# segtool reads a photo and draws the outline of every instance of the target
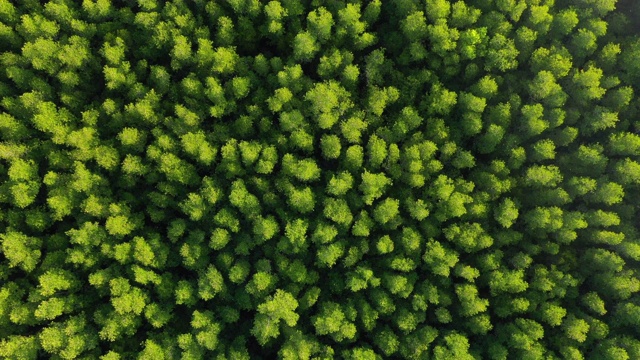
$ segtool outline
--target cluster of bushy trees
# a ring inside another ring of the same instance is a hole
[[[640,360],[640,125],[639,116],[640,41],[629,4],[618,10],[616,0],[268,0],[21,0],[0,0],[0,357],[8,359],[363,359],[593,359]]]

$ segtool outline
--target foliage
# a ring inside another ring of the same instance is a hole
[[[384,359],[640,359],[640,250],[638,214],[640,199],[640,124],[638,120],[640,68],[639,5],[627,0],[401,0],[397,1],[239,0],[84,0],[0,1],[0,359]]]

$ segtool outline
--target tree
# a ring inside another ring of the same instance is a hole
[[[496,70],[503,72],[513,69],[519,64],[516,59],[519,53],[513,40],[507,38],[501,34],[496,34],[489,42],[489,47],[487,51],[487,63],[485,66],[485,70],[489,71]]]
[[[321,139],[321,148],[323,156],[327,159],[336,159],[340,156],[341,150],[341,143],[339,137],[335,135],[323,135]]]
[[[427,37],[428,31],[426,19],[424,12],[420,11],[417,11],[413,13],[408,15],[405,19],[401,21],[401,28],[405,36],[411,41],[420,41]]]
[[[528,22],[532,29],[538,33],[542,35],[546,34],[549,30],[552,24],[553,20],[553,16],[549,12],[550,8],[546,5],[533,5],[528,9],[529,13]]]
[[[330,129],[337,121],[337,115],[340,115],[352,106],[349,97],[349,92],[341,86],[335,81],[332,80],[327,82],[317,83],[305,94],[305,100],[311,103],[311,112],[315,115],[320,127],[324,129]]]
[[[544,160],[550,160],[555,158],[556,154],[556,148],[555,143],[551,140],[541,140],[532,145],[532,152],[531,159],[535,162],[541,162]]]
[[[587,322],[583,319],[577,318],[573,315],[569,315],[565,321],[562,327],[567,337],[581,343],[585,341],[587,337],[587,333],[589,330],[589,326]]]
[[[463,223],[459,225],[455,224],[443,229],[444,234],[446,239],[450,241],[466,252],[475,252],[484,248],[490,247],[493,243],[493,239],[485,233],[480,224],[476,223]]]
[[[307,17],[307,26],[313,36],[321,42],[325,42],[330,39],[332,28],[334,24],[332,13],[323,7],[318,7],[309,13]]]
[[[563,91],[561,86],[557,84],[552,73],[549,71],[543,70],[538,73],[529,86],[529,92],[534,99],[543,101],[547,105],[554,107],[559,107],[563,105],[569,96]]]
[[[625,195],[624,189],[621,185],[614,182],[599,182],[597,187],[594,192],[587,197],[588,200],[598,203],[603,203],[608,205],[612,205],[618,203],[622,201]]]
[[[433,114],[444,115],[448,115],[453,108],[457,104],[458,96],[456,92],[446,89],[443,84],[439,83],[432,84],[431,90],[427,98],[427,107],[429,112]]]
[[[318,314],[312,317],[312,322],[317,335],[329,335],[335,341],[341,342],[345,340],[353,339],[356,334],[356,329],[354,324],[346,319],[346,317],[340,305],[334,302],[324,302]]]
[[[269,297],[266,301],[259,305],[257,309],[258,313],[255,318],[251,332],[256,338],[261,345],[265,345],[271,338],[277,338],[280,333],[280,322],[283,321],[287,326],[291,327],[295,326],[300,316],[294,312],[299,305],[294,297],[288,292],[278,289],[273,296]]]
[[[632,184],[636,184],[640,182],[640,164],[628,158],[615,164],[615,173],[617,178],[622,185]]]
[[[470,360],[474,358],[469,352],[469,340],[464,336],[456,332],[452,332],[444,337],[444,343],[441,345],[436,345],[433,351],[434,359],[441,360],[452,358]]]
[[[459,259],[457,252],[444,246],[440,243],[433,240],[427,242],[425,253],[422,258],[429,267],[432,272],[443,277],[448,277],[451,269],[457,264]]]
[[[555,186],[561,181],[563,177],[558,167],[553,165],[546,166],[542,165],[536,165],[528,168],[524,180],[526,185],[539,188],[542,187],[550,187]]]
[[[370,205],[377,199],[384,195],[384,189],[393,183],[392,181],[382,173],[370,173],[366,169],[362,175],[362,179],[361,183],[358,188],[362,192],[364,196],[363,201],[364,199],[365,204]]]
[[[286,174],[304,182],[311,182],[317,180],[320,176],[320,169],[314,160],[310,158],[306,158],[301,160],[296,159],[292,154],[285,154],[282,159],[282,166],[283,170]]]
[[[0,341],[0,355],[9,359],[13,358],[17,359],[22,358],[29,358],[33,359],[37,357],[38,351],[38,339],[34,336],[27,336],[13,335]]]
[[[316,39],[308,32],[303,32],[298,34],[297,34],[293,41],[293,49],[294,57],[299,60],[304,61],[308,61],[312,60],[315,54],[319,49],[319,47],[316,43]]]
[[[640,135],[635,134],[627,132],[622,132],[618,133],[610,134],[609,141],[609,148],[612,154],[617,155],[636,155],[640,154]]]
[[[0,235],[0,243],[3,254],[9,261],[9,267],[18,267],[27,272],[34,271],[40,260],[41,254],[42,239],[31,237],[19,232],[9,230],[8,232]]]
[[[590,66],[585,69],[574,72],[571,78],[571,93],[574,98],[582,104],[586,104],[592,100],[600,99],[607,91],[601,87],[601,81],[603,74],[602,70],[594,66]]]
[[[323,212],[324,216],[342,226],[349,226],[353,220],[353,216],[347,202],[343,199],[327,198],[324,203],[324,208]]]
[[[395,199],[390,198],[386,198],[379,203],[376,207],[373,212],[373,216],[375,220],[379,223],[384,225],[390,221],[394,218],[399,215],[399,201]]]

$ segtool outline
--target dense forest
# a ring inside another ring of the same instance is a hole
[[[0,0],[0,359],[285,359],[580,360],[640,360],[640,64],[640,6],[634,1],[597,0]]]

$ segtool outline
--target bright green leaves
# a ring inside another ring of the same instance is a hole
[[[297,179],[303,182],[311,182],[317,180],[320,176],[320,169],[316,163],[313,159],[307,158],[301,160],[297,160],[293,155],[289,154],[285,154],[282,160],[282,164],[283,172],[288,175]]]
[[[393,103],[399,99],[400,95],[399,90],[394,87],[388,87],[384,88],[372,88],[369,93],[368,106],[368,110],[372,112],[375,116],[381,116],[387,106]]]
[[[603,71],[595,66],[590,66],[587,68],[574,72],[571,78],[571,86],[570,90],[572,94],[580,104],[587,104],[594,100],[602,98],[606,92],[606,90],[600,86],[603,75]]]
[[[78,281],[70,272],[60,269],[57,269],[48,271],[39,277],[39,293],[43,296],[50,296],[55,294],[56,292],[68,290],[79,285]]]
[[[392,185],[392,181],[383,173],[371,173],[366,170],[362,174],[362,180],[358,188],[364,195],[363,200],[365,204],[370,205],[377,199],[383,196],[385,190],[388,186]]]
[[[53,297],[48,299],[41,302],[38,306],[34,312],[34,315],[37,320],[52,320],[62,315],[71,311],[69,302],[57,297]]]
[[[327,185],[327,193],[334,196],[340,196],[346,194],[353,186],[353,176],[348,171],[344,171],[332,176]]]
[[[551,72],[543,70],[538,73],[529,86],[529,92],[533,99],[542,101],[546,104],[552,107],[559,107],[563,105],[569,96],[563,91],[561,86],[557,84],[553,75]]]
[[[359,173],[361,169],[363,163],[364,157],[364,152],[362,147],[358,145],[353,145],[348,148],[345,154],[344,165],[346,169],[352,173]]]
[[[37,130],[49,134],[53,142],[57,144],[61,144],[65,142],[65,138],[69,131],[68,124],[72,119],[71,115],[67,109],[59,109],[54,103],[40,100],[33,99],[34,101],[38,101],[38,104],[34,108],[35,114],[31,119],[31,121]]]
[[[437,179],[433,181],[427,193],[434,198],[434,200],[440,202],[434,213],[435,217],[440,221],[445,221],[446,219],[459,217],[465,215],[467,212],[466,204],[470,203],[474,200],[466,193],[473,189],[473,183],[460,182],[457,184],[445,175],[439,175]]]
[[[409,15],[405,19],[401,21],[401,28],[405,36],[411,41],[419,41],[427,37],[428,31],[426,19],[424,12],[420,11],[417,11]]]
[[[450,55],[447,53],[454,51],[457,46],[457,42],[460,36],[460,32],[455,28],[449,27],[445,19],[437,19],[433,25],[428,25],[428,38],[432,45],[433,46],[432,51],[436,54],[445,58]]]
[[[299,189],[293,186],[289,186],[287,190],[287,199],[290,206],[297,211],[301,213],[306,214],[312,212],[315,207],[315,197],[313,192],[310,187],[306,187]]]
[[[524,214],[524,220],[530,230],[539,229],[547,232],[551,232],[560,229],[562,226],[562,215],[563,213],[561,209],[557,207],[537,207]]]
[[[324,302],[319,313],[312,317],[312,322],[318,335],[329,335],[335,341],[340,342],[346,340],[353,339],[356,334],[356,328],[354,324],[348,320],[340,305],[334,302]]]
[[[374,135],[369,138],[367,146],[368,163],[371,168],[376,169],[380,167],[384,161],[388,154],[386,142],[382,139],[375,135]]]
[[[109,284],[111,295],[111,303],[117,314],[125,315],[126,314],[133,314],[140,315],[149,300],[148,295],[141,289],[137,287],[131,286],[127,279],[119,277],[111,280]]]
[[[325,201],[323,213],[325,217],[340,225],[345,227],[350,225],[353,220],[353,215],[347,203],[344,199],[327,198]]]
[[[106,341],[114,349],[101,358],[170,359],[281,357],[285,359],[376,358],[491,359],[583,358],[592,347],[592,356],[615,360],[640,357],[632,329],[640,313],[633,300],[640,287],[632,267],[640,258],[634,215],[640,172],[640,141],[635,117],[639,42],[631,36],[627,13],[614,10],[615,1],[488,0],[480,1],[413,0],[354,2],[228,0],[190,3],[137,0],[138,9],[118,8],[113,0],[51,1],[47,4],[0,0],[0,62],[5,70],[0,86],[0,177],[1,279],[6,281],[0,292],[0,358],[92,358]]]
[[[476,223],[464,223],[460,224],[454,224],[442,230],[446,239],[450,241],[465,252],[475,252],[489,247],[493,244],[493,240],[484,230],[480,224]]]
[[[400,341],[397,335],[389,328],[385,327],[377,333],[374,342],[381,350],[385,356],[390,356],[398,351]]]
[[[254,320],[254,324],[251,331],[261,345],[265,345],[270,339],[279,337],[280,332],[280,322],[283,321],[287,326],[291,327],[295,326],[300,316],[295,311],[298,306],[298,301],[289,293],[283,290],[278,289],[273,296],[271,296],[257,308],[258,312]]]
[[[486,39],[486,28],[480,28],[478,29],[468,29],[460,32],[460,36],[458,42],[457,42],[460,55],[463,59],[467,59],[471,60],[475,59],[478,55],[480,51],[482,42]],[[465,4],[460,1],[454,4]]]
[[[137,128],[132,128],[128,127],[123,129],[118,135],[119,140],[123,146],[130,149],[141,150],[144,145],[146,138],[145,133]]]
[[[202,132],[196,133],[187,133],[181,137],[181,143],[184,151],[197,161],[205,165],[210,165],[215,158],[217,151],[214,147],[211,146]]]
[[[476,96],[470,93],[460,92],[458,98],[458,104],[464,111],[461,128],[465,135],[470,136],[478,134],[482,129],[482,122],[480,117],[486,107],[486,99],[481,97]]]
[[[96,346],[97,342],[97,337],[87,330],[87,324],[85,318],[79,317],[73,317],[63,323],[57,323],[51,326],[45,327],[38,336],[42,348],[48,353],[57,355],[64,359],[69,359],[76,358],[86,351]]]
[[[27,207],[32,204],[35,200],[40,188],[41,182],[38,175],[38,170],[34,160],[27,161],[19,158],[12,161],[8,171],[9,180],[2,185],[0,185],[0,192],[6,191],[9,193],[13,203],[17,207],[22,209]]]
[[[33,359],[37,358],[38,354],[38,339],[34,336],[11,335],[0,342],[0,356],[9,359],[20,359],[24,358]]]
[[[458,263],[459,258],[457,252],[449,248],[443,246],[441,243],[434,240],[429,240],[426,245],[426,250],[423,256],[423,260],[434,274],[439,275],[444,277],[448,277],[452,268]]]
[[[275,113],[275,112],[279,112],[284,108],[282,107],[292,100],[293,96],[292,92],[288,88],[284,87],[275,90],[274,95],[267,100],[268,105],[270,110]]]
[[[451,5],[449,1],[443,0],[426,0],[425,3],[426,12],[427,16],[431,22],[437,22],[438,19],[446,19],[449,15],[451,11]]]
[[[597,203],[603,203],[607,205],[611,205],[619,203],[624,199],[625,193],[623,186],[617,183],[613,182],[608,182],[600,182],[599,183],[595,191],[587,197],[587,200]]]
[[[516,294],[524,291],[530,286],[524,279],[525,274],[523,270],[514,270],[512,271],[504,269],[490,272],[489,286],[492,294],[507,293]]]
[[[531,160],[535,162],[541,162],[544,160],[551,160],[555,158],[556,154],[556,147],[553,141],[548,139],[544,139],[546,140],[541,140],[533,144],[532,149],[531,156]]]
[[[446,88],[444,84],[438,83],[432,84],[431,90],[428,95],[427,100],[428,107],[427,108],[429,113],[441,115],[448,115],[451,111],[458,101],[458,97],[457,93]]]
[[[354,48],[360,50],[372,45],[376,42],[376,35],[369,32],[365,32],[368,24],[365,22],[361,21],[361,13],[360,4],[347,4],[346,6],[338,11],[338,18],[336,30],[336,35],[339,39],[350,38]]]
[[[325,267],[330,268],[334,266],[340,258],[344,255],[345,251],[345,245],[341,242],[335,242],[330,244],[320,247],[316,254],[317,262],[320,268]]]
[[[332,80],[327,82],[317,83],[305,94],[304,99],[311,103],[310,109],[319,125],[323,129],[329,129],[335,125],[340,117],[352,106],[350,99],[350,93],[346,90],[337,82]]]
[[[195,167],[189,163],[181,159],[177,156],[171,153],[165,153],[160,156],[159,163],[159,170],[166,175],[167,179],[183,184],[191,184],[197,178]]]
[[[378,223],[383,225],[388,223],[394,219],[399,215],[399,200],[390,198],[386,198],[377,205],[373,211],[373,217]]]
[[[255,169],[257,173],[262,174],[270,174],[273,170],[278,160],[278,152],[274,146],[267,146],[262,149],[260,157],[257,162]]]
[[[519,215],[519,211],[517,206],[512,199],[506,198],[494,209],[494,217],[497,222],[504,228],[510,228],[514,223],[517,219]]]
[[[219,47],[214,51],[212,60],[213,60],[212,70],[216,73],[222,75],[227,75],[232,74],[235,70],[236,65],[239,60],[239,57],[234,48],[226,47]]]
[[[22,49],[23,56],[30,61],[34,69],[45,71],[50,74],[54,74],[59,69],[60,65],[59,61],[57,58],[60,51],[59,44],[56,42],[50,39],[39,38],[33,42],[26,43]]]
[[[298,251],[306,246],[308,223],[305,219],[297,219],[287,223],[285,227],[285,235],[287,239],[291,246]]]
[[[632,184],[636,184],[640,183],[640,164],[637,162],[628,158],[618,162],[614,167],[615,177],[620,184],[625,185]]]
[[[314,149],[314,137],[302,129],[298,129],[293,132],[290,137],[289,140],[293,147],[301,150],[307,153],[311,153]]]
[[[293,40],[293,52],[295,60],[304,61],[308,61],[312,60],[315,54],[319,49],[319,47],[314,36],[307,32],[298,33]]]
[[[549,13],[550,8],[546,5],[532,5],[528,10],[528,17],[527,21],[529,26],[540,35],[546,34],[549,30],[551,26],[553,19],[553,15]]]
[[[281,6],[283,5],[278,1],[270,1],[265,5],[263,9],[268,20],[267,25],[267,32],[274,34],[280,34],[283,30],[283,26],[282,22],[283,18],[287,16],[287,10]]]
[[[362,267],[358,267],[355,271],[351,271],[347,273],[347,279],[345,283],[346,287],[353,292],[357,292],[367,288],[370,286],[372,287],[376,287],[380,285],[380,279],[375,277],[373,271],[370,269]]]
[[[457,332],[452,332],[445,336],[443,345],[438,345],[433,349],[434,356],[434,360],[456,359],[463,360],[470,360],[474,358],[469,352],[469,340],[463,335]]]
[[[573,315],[569,315],[563,324],[562,329],[565,333],[567,337],[576,341],[580,343],[584,342],[587,338],[587,334],[589,331],[589,325],[586,320],[577,318]]]
[[[344,121],[340,124],[340,128],[342,136],[348,143],[356,144],[361,142],[362,132],[366,129],[368,124],[359,116],[353,116]]]
[[[563,35],[567,35],[577,26],[579,22],[579,18],[577,13],[575,9],[564,9],[559,12],[553,16],[553,29]]]
[[[503,72],[514,69],[518,66],[517,57],[519,53],[516,47],[513,39],[508,38],[501,34],[497,34],[489,40],[489,45],[487,50],[485,70],[492,71],[496,70]]]
[[[105,225],[107,232],[111,235],[121,238],[129,234],[136,228],[136,224],[129,218],[128,214],[124,213],[124,214],[115,213],[107,218]]]
[[[475,285],[469,284],[462,284],[460,285],[456,285],[455,292],[459,300],[461,307],[460,315],[467,317],[475,315],[486,311],[490,302],[486,299],[481,299],[478,294],[478,290]]]
[[[237,208],[244,216],[250,217],[256,216],[261,212],[260,205],[258,198],[254,195],[249,192],[243,180],[237,180],[232,183],[231,190],[229,197],[230,203]]]
[[[640,135],[632,133],[626,132],[622,132],[620,133],[615,133],[610,135],[609,140],[609,148],[612,153],[616,155],[640,155]]]
[[[547,187],[553,187],[557,185],[563,178],[562,173],[561,175],[560,170],[557,166],[551,165],[546,166],[544,165],[536,165],[528,168],[524,179],[525,184],[532,187],[536,188]]]
[[[7,259],[11,268],[18,267],[27,272],[32,272],[40,261],[41,253],[40,247],[42,244],[42,240],[37,238],[31,237],[19,232],[13,231],[8,231],[0,235],[0,245],[5,258]]]
[[[309,32],[319,41],[323,43],[330,39],[332,28],[334,24],[333,17],[331,13],[326,8],[322,7],[318,7],[309,13],[307,17],[307,27]]]
[[[219,336],[222,331],[222,326],[214,320],[214,313],[210,311],[206,311],[202,312],[197,310],[193,312],[191,324],[192,328],[195,329],[195,337],[198,344],[208,350],[215,350],[219,344]]]
[[[199,274],[198,279],[198,295],[202,300],[207,301],[211,300],[217,295],[224,290],[225,286],[223,277],[219,270],[215,266],[209,265],[206,269]]]
[[[341,142],[339,137],[335,135],[323,135],[320,144],[322,153],[324,158],[329,159],[336,159],[340,156],[342,145],[341,147]]]

